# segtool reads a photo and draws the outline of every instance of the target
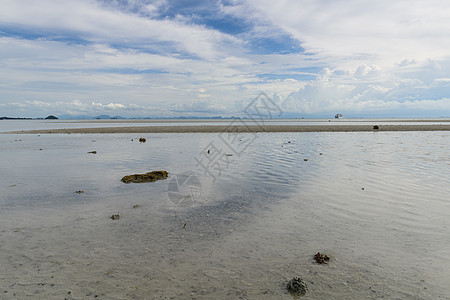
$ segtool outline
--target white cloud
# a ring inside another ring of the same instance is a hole
[[[318,55],[332,62],[338,57],[342,63],[346,62],[354,67],[358,60],[375,62],[379,65],[385,66],[408,61],[445,58],[449,56],[448,51],[450,44],[450,18],[450,6],[446,0],[403,0],[391,1],[387,0],[375,1],[346,0],[330,1],[325,0],[307,1],[288,0],[284,1],[248,0],[243,9],[246,13],[252,13],[254,18],[265,22],[269,21],[276,26],[282,28],[296,38],[308,52]]]
[[[92,42],[101,43],[122,43],[137,44],[141,47],[150,47],[153,42],[165,42],[175,44],[166,50],[184,51],[200,57],[210,59],[221,55],[221,50],[223,43],[232,44],[240,41],[229,35],[194,24],[184,24],[174,20],[164,19],[160,20],[142,16],[137,14],[125,13],[117,9],[107,8],[94,1],[84,0],[75,1],[69,0],[54,1],[50,0],[35,1],[31,0],[4,0],[0,5],[0,25],[13,25],[27,29],[36,28],[49,32],[55,36],[59,31],[70,32],[76,36],[80,36]]]
[[[282,104],[282,108],[286,111],[309,115],[315,114],[330,115],[337,112],[345,113],[355,116],[369,116],[380,111],[391,116],[400,115],[405,116],[409,114],[419,115],[420,110],[425,114],[431,114],[435,116],[443,116],[450,111],[450,99],[447,95],[450,91],[450,86],[447,80],[442,80],[438,78],[427,83],[429,79],[426,73],[422,75],[423,79],[419,78],[403,78],[404,73],[397,74],[392,70],[362,65],[356,69],[354,73],[347,74],[336,70],[326,70],[325,74],[316,81],[312,81],[297,91],[289,95]],[[429,70],[430,65],[424,65],[422,71]],[[412,74],[416,76],[422,74],[416,70]]]

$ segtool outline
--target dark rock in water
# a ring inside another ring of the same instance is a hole
[[[314,259],[315,259],[317,263],[322,264],[327,264],[329,260],[329,257],[327,255],[323,254],[319,253],[321,252],[316,252],[318,253],[314,255]]]
[[[114,214],[110,217],[112,220],[116,220],[120,219],[120,215],[118,214]]]
[[[158,180],[162,180],[167,179],[168,175],[168,171],[153,171],[143,174],[137,174],[124,176],[121,180],[122,182],[127,183],[127,184],[132,182],[135,183],[154,182]]]
[[[375,130],[379,130],[379,126],[378,125],[374,125],[373,128]]]
[[[300,296],[305,295],[308,290],[306,283],[304,282],[302,278],[298,277],[295,277],[289,281],[286,286],[288,292],[295,296]]]
[[[144,143],[146,142],[146,139],[144,138],[139,138],[139,142]]]

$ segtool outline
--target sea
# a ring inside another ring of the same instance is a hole
[[[112,122],[97,120],[90,122],[55,120],[1,120],[0,128],[0,299],[298,299],[285,288],[289,279],[301,277],[309,290],[300,299],[450,299],[450,131],[361,132],[213,133],[12,134],[6,132],[23,130],[125,126],[182,126],[226,124],[233,120],[161,120],[153,122],[119,120]],[[291,120],[269,120],[271,124],[339,125],[344,124],[448,124],[448,120],[329,119]],[[120,179],[125,175],[145,173],[165,169],[169,174],[167,179],[154,182],[124,184]],[[317,252],[329,256],[327,263],[319,264],[313,258]]]

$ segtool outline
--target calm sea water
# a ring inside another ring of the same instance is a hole
[[[351,299],[374,298],[401,299],[449,299],[450,261],[448,254],[450,247],[450,132],[338,132],[333,133],[263,133],[234,136],[215,134],[132,134],[0,135],[0,298],[92,299],[193,299],[292,299],[285,289],[286,282],[294,276],[302,277],[310,289],[303,299]],[[154,170],[166,170],[171,174],[167,180],[141,184],[124,184],[120,180],[124,175],[147,172]],[[327,266],[314,263],[313,255],[319,250],[332,258]],[[147,143],[138,143],[138,137],[146,137]],[[111,220],[112,214],[120,214],[120,220]]]

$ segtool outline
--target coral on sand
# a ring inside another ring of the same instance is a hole
[[[122,182],[127,183],[127,184],[132,182],[135,183],[154,182],[158,180],[162,180],[167,179],[168,175],[168,173],[169,172],[161,170],[163,171],[154,171],[143,174],[136,174],[124,176],[121,180]]]
[[[326,255],[322,254],[319,252],[318,252],[314,255],[314,259],[315,259],[317,263],[321,264],[328,263],[329,259],[330,258]]]

